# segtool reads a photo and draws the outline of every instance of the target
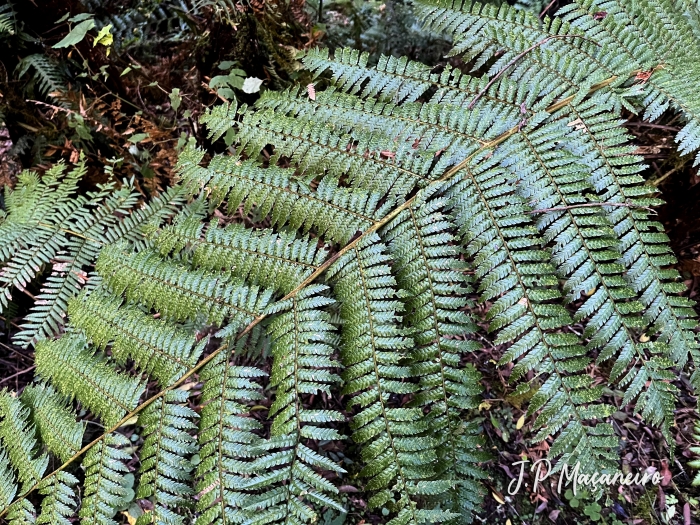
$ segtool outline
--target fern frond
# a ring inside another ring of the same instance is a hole
[[[183,518],[173,511],[174,507],[188,504],[193,491],[188,484],[193,467],[188,458],[197,450],[196,441],[188,432],[196,428],[194,421],[197,415],[194,411],[183,405],[188,399],[188,392],[181,390],[171,390],[141,413],[138,420],[139,425],[143,427],[144,443],[141,448],[140,458],[141,464],[139,469],[140,481],[135,497],[145,499],[150,498],[155,507],[152,511],[141,516],[137,521],[137,525],[156,524],[183,524]]]
[[[111,354],[116,363],[123,366],[130,358],[137,367],[156,379],[164,386],[172,384],[197,362],[202,352],[205,340],[201,344],[197,344],[194,336],[177,326],[144,313],[137,308],[130,305],[122,305],[123,298],[111,295],[101,287],[87,295],[83,294],[69,303],[68,311],[73,326],[82,330],[96,348],[105,349],[111,343]]]
[[[231,125],[236,116],[237,110],[237,102],[234,101],[230,103],[226,103],[207,109],[200,119],[201,123],[206,125],[208,129],[208,136],[211,141],[216,141],[232,127]]]
[[[253,157],[258,155],[267,144],[275,143],[275,152],[270,162],[274,164],[282,156],[289,157],[299,171],[311,175],[323,174],[327,169],[337,176],[345,175],[352,187],[373,191],[398,199],[403,199],[415,185],[423,187],[431,181],[430,170],[434,156],[406,147],[402,152],[396,153],[397,142],[380,134],[357,131],[351,135],[339,131],[330,123],[287,117],[265,110],[252,112],[243,109],[241,122],[237,122],[239,150]]]
[[[599,207],[543,212],[536,224],[543,231],[546,242],[552,242],[552,256],[560,276],[566,279],[565,289],[569,301],[577,300],[583,293],[590,296],[579,309],[576,316],[578,320],[587,319],[585,333],[590,339],[589,347],[600,348],[599,362],[617,355],[609,380],[616,381],[633,360],[634,366],[619,385],[629,387],[623,399],[623,405],[631,402],[640,392],[640,384],[647,386],[637,402],[637,407],[646,420],[660,425],[667,436],[672,423],[676,389],[668,383],[676,375],[669,369],[674,365],[665,355],[665,345],[639,344],[636,335],[649,326],[639,314],[645,308],[636,298],[637,294],[625,279],[625,266],[618,261],[622,256],[612,225]],[[589,202],[585,195],[594,193],[587,170],[562,148],[557,148],[554,141],[568,135],[566,122],[554,120],[533,131],[524,131],[504,147],[512,147],[507,164],[513,180],[518,180],[519,193],[536,209],[560,208]],[[649,349],[651,356],[646,354],[645,348]]]
[[[471,113],[456,105],[452,105],[446,95],[437,103],[424,104],[408,103],[398,105],[388,102],[380,102],[374,99],[363,100],[355,96],[345,94],[332,87],[317,94],[313,101],[303,96],[303,92],[299,89],[281,93],[272,91],[264,93],[255,105],[259,108],[271,110],[278,114],[284,114],[300,119],[312,119],[322,122],[331,122],[343,132],[353,134],[358,132],[384,136],[384,144],[392,143],[391,153],[400,158],[418,151],[430,154],[432,158],[439,157],[438,162],[430,169],[436,173],[441,173],[447,165],[459,162],[475,151],[481,143],[491,135],[495,136],[502,130],[488,126],[489,119],[481,112],[478,119]],[[515,125],[520,112],[514,108],[504,108],[514,113],[511,125]]]
[[[234,277],[243,279],[247,282],[285,294],[294,289],[319,266],[327,256],[327,251],[319,248],[318,241],[307,237],[299,238],[293,233],[276,233],[271,230],[252,230],[235,223],[222,228],[218,227],[213,221],[207,224],[202,222],[201,216],[193,215],[159,231],[154,241],[162,254],[177,253],[185,253],[191,258],[193,266],[212,271],[230,271]]]
[[[416,345],[412,358],[413,374],[419,378],[420,391],[416,395],[414,404],[429,409],[431,434],[437,439],[436,479],[448,481],[443,487],[435,487],[432,495],[446,501],[446,508],[462,514],[460,522],[469,523],[483,496],[483,491],[477,481],[487,475],[475,464],[488,459],[488,455],[478,449],[484,447],[476,425],[463,419],[463,410],[477,408],[481,391],[479,383],[480,375],[472,366],[463,367],[460,362],[463,354],[480,349],[478,342],[460,339],[476,331],[477,327],[463,310],[467,303],[465,296],[471,288],[463,272],[466,268],[459,262],[457,243],[452,234],[453,224],[441,211],[446,205],[446,198],[440,194],[441,185],[434,185],[384,227],[380,232],[395,262],[393,267],[398,285],[409,294],[405,300],[407,313],[403,319],[404,326],[413,334]],[[442,488],[444,494],[434,494]]]
[[[327,49],[309,50],[303,58],[304,65],[317,75],[331,69],[335,86],[343,92],[369,99],[376,96],[381,103],[410,104],[434,90],[428,103],[454,106],[447,109],[447,114],[456,111],[464,117],[470,113],[464,107],[472,101],[476,95],[486,89],[475,106],[499,113],[499,118],[493,120],[501,127],[488,132],[489,123],[478,128],[484,135],[481,140],[494,138],[517,123],[522,114],[521,100],[523,88],[514,83],[502,82],[487,88],[488,79],[471,77],[448,65],[440,73],[432,73],[432,69],[424,64],[394,57],[382,56],[375,67],[367,67],[367,56],[351,49],[340,49],[331,60]],[[536,110],[544,109],[544,104],[531,106]],[[431,111],[440,113],[440,107],[431,107]],[[526,115],[532,111],[528,106]],[[442,119],[443,124],[451,119]]]
[[[627,145],[628,138],[617,117],[604,106],[586,103],[569,109],[569,116],[576,124],[572,140],[566,146],[591,168],[590,180],[603,202],[636,204],[638,208],[621,206],[612,208],[603,206],[602,210],[614,228],[615,234],[621,241],[622,261],[627,270],[625,277],[636,292],[644,308],[643,312],[651,334],[659,332],[661,341],[669,345],[667,353],[675,364],[682,367],[691,355],[699,350],[693,330],[696,324],[692,300],[676,295],[684,290],[679,274],[668,266],[676,262],[663,227],[659,222],[650,220],[649,213],[644,207],[655,206],[664,202],[650,195],[653,189],[644,183],[644,179],[637,174],[644,168],[639,159],[632,154],[633,148]],[[694,375],[693,382],[697,383],[698,379]]]
[[[207,168],[199,166],[204,154],[202,150],[187,147],[179,158],[177,168],[180,177],[196,191],[202,186],[212,193],[210,197],[214,203],[219,203],[228,198],[227,209],[231,212],[244,203],[244,212],[249,213],[254,204],[258,206],[262,213],[271,213],[272,225],[280,228],[286,225],[291,229],[306,232],[313,229],[325,237],[346,244],[356,232],[366,230],[391,209],[391,202],[380,205],[381,194],[339,187],[337,179],[325,176],[314,190],[300,179],[294,177],[294,170],[274,167],[262,168],[252,161],[240,161],[232,156],[215,156]]]
[[[55,475],[41,483],[38,488],[39,493],[45,496],[41,505],[41,512],[36,522],[37,525],[71,525],[70,519],[75,512],[77,505],[77,500],[75,492],[75,488],[79,481],[72,475],[64,471],[59,471]]]
[[[126,491],[125,474],[129,471],[124,462],[132,457],[121,449],[130,444],[128,439],[119,433],[111,433],[101,440],[87,452],[81,466],[85,470],[84,495],[79,513],[81,525],[116,525],[117,523],[113,518],[117,511],[125,502]]]
[[[201,461],[196,470],[198,481],[196,488],[198,498],[197,509],[200,513],[195,525],[207,525],[227,521],[240,522],[240,509],[248,495],[243,491],[246,486],[249,472],[247,463],[240,460],[256,456],[256,445],[260,439],[254,432],[262,427],[258,420],[247,416],[249,409],[246,404],[262,399],[261,387],[254,380],[267,374],[255,368],[229,365],[230,352],[224,351],[202,369],[200,378],[204,383],[202,391],[202,407],[198,437]]]
[[[126,253],[122,244],[106,246],[100,253],[95,267],[113,293],[126,295],[127,300],[140,303],[147,307],[156,309],[167,319],[177,321],[202,317],[208,322],[220,326],[226,322],[228,332],[234,332],[257,317],[271,301],[272,292],[253,286],[246,286],[224,275],[219,275],[199,270],[189,270],[175,261],[161,258],[155,251],[149,249],[138,253]]]
[[[21,401],[31,409],[31,418],[43,443],[49,451],[64,461],[67,460],[81,449],[83,436],[85,431],[85,422],[76,422],[76,415],[68,405],[64,397],[59,394],[49,385],[41,383],[27,386],[22,392]]]
[[[303,408],[302,395],[318,395],[322,392],[329,393],[332,385],[341,379],[331,371],[340,365],[331,359],[337,339],[329,315],[319,309],[334,301],[320,294],[328,287],[316,285],[305,289],[292,298],[274,305],[270,313],[278,313],[268,328],[272,341],[273,367],[269,385],[277,388],[275,400],[270,408],[270,416],[274,416],[270,440],[261,447],[274,450],[263,454],[252,463],[275,465],[277,470],[256,472],[247,484],[248,490],[263,491],[258,495],[251,495],[244,505],[243,513],[249,515],[247,523],[255,524],[280,523],[316,523],[319,517],[309,502],[346,512],[337,497],[338,489],[316,471],[346,472],[331,460],[314,451],[304,443],[308,440],[322,441],[342,438],[337,431],[323,426],[325,422],[344,421],[344,416],[337,411]]]
[[[15,25],[14,20],[15,16],[14,11],[12,4],[8,2],[8,3],[0,7],[0,35],[8,34],[12,36],[15,32]]]
[[[435,490],[431,480],[435,474],[436,442],[429,434],[430,419],[424,416],[421,408],[393,407],[389,404],[391,394],[411,394],[416,392],[416,385],[405,380],[412,377],[410,367],[402,363],[401,353],[409,351],[413,343],[400,326],[400,319],[397,314],[403,306],[396,298],[396,284],[387,264],[390,260],[380,239],[375,233],[361,241],[331,266],[327,275],[334,283],[334,291],[340,303],[340,315],[343,322],[341,340],[341,355],[345,370],[343,374],[345,385],[343,392],[352,396],[349,406],[359,405],[360,411],[352,420],[353,438],[362,447],[361,454],[364,466],[360,473],[367,480],[366,489],[374,493],[367,502],[370,508],[385,506],[396,515],[388,524],[418,524],[430,515],[433,521],[444,521],[454,516],[448,512],[418,508],[416,499]]]
[[[30,501],[24,498],[9,506],[7,517],[9,525],[34,525],[36,522],[36,512],[34,507]]]
[[[10,460],[5,449],[0,449],[0,505],[4,508],[8,507],[13,501],[18,489],[17,485],[15,481],[15,476],[10,465]]]
[[[64,167],[60,163],[39,182],[32,173],[22,176],[17,191],[9,194],[8,220],[0,226],[0,238],[5,237],[10,249],[0,251],[5,266],[0,277],[1,289],[0,306],[8,301],[13,287],[23,289],[39,272],[44,264],[53,264],[53,270],[24,320],[21,331],[13,337],[16,343],[26,347],[39,339],[53,336],[63,326],[67,302],[78,293],[87,280],[85,269],[92,265],[102,245],[122,240],[139,241],[150,224],[157,223],[173,214],[182,201],[181,189],[171,190],[142,209],[132,211],[137,201],[132,183],[126,183],[118,190],[114,184],[98,185],[98,191],[76,196],[77,181],[86,173],[83,159],[73,170],[63,177]]]
[[[497,151],[490,158],[480,155],[464,170],[462,179],[451,183],[448,195],[452,200],[453,214],[469,256],[473,260],[482,300],[494,300],[488,314],[491,330],[498,330],[497,343],[514,342],[501,359],[501,364],[518,360],[510,377],[514,381],[533,369],[542,377],[542,385],[530,403],[529,414],[540,411],[534,426],[543,430],[533,439],[540,440],[560,432],[550,451],[551,455],[560,455],[568,465],[580,461],[582,471],[604,471],[615,461],[617,442],[610,424],[601,422],[589,426],[583,423],[592,420],[602,420],[613,412],[614,408],[598,401],[602,396],[602,387],[594,387],[585,369],[590,362],[579,338],[575,334],[557,333],[556,329],[572,324],[570,316],[558,302],[560,293],[550,254],[540,248],[541,241],[527,214],[528,208],[524,201],[517,198],[515,185],[498,165],[503,160]]]
[[[17,77],[21,78],[32,68],[35,73],[35,78],[39,92],[44,95],[49,95],[50,93],[59,92],[65,93],[67,89],[64,76],[59,67],[51,58],[44,54],[32,54],[21,59],[17,66]]]
[[[39,482],[48,465],[49,459],[48,454],[37,451],[38,445],[35,435],[35,428],[31,422],[29,410],[22,404],[20,400],[5,390],[0,393],[0,435],[10,463],[17,473],[17,478],[22,484],[22,493]]]
[[[84,336],[76,334],[71,334],[54,341],[42,341],[37,344],[35,358],[37,374],[51,384],[62,394],[72,399],[76,398],[88,409],[101,418],[108,427],[114,425],[127,413],[137,406],[140,397],[146,386],[137,378],[130,377],[113,369],[109,363],[89,350]]]
[[[0,275],[0,307],[6,307],[11,297],[12,288],[24,289],[39,272],[42,265],[48,264],[67,243],[66,235],[61,228],[75,212],[81,210],[87,201],[85,196],[70,197],[77,188],[77,183],[87,171],[83,160],[63,178],[65,167],[58,163],[41,182],[33,172],[26,173],[20,177],[18,188],[7,196],[8,217],[0,226],[0,237],[3,241],[2,260],[4,266]]]

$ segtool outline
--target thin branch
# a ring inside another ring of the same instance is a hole
[[[680,131],[680,128],[672,126],[651,123],[645,122],[639,122],[636,121],[632,122],[626,122],[622,125],[628,126],[641,127],[659,129],[676,132]]]
[[[570,34],[565,35],[555,35],[547,37],[531,46],[517,55],[497,73],[475,97],[468,105],[467,108],[471,110],[477,102],[501,76],[504,73],[526,55],[533,50],[542,45],[554,39],[565,38],[581,38],[588,39],[582,35]]]
[[[542,11],[539,15],[539,18],[543,18],[543,17],[547,12],[554,4],[557,0],[552,0]]]
[[[654,214],[658,213],[652,208],[631,203],[600,202],[602,203],[589,203],[549,208],[539,209],[526,212],[528,214],[543,213],[557,211],[562,211],[579,208],[596,207],[610,206],[615,207],[623,207],[644,209]]]
[[[4,383],[5,382],[18,376],[22,375],[35,369],[37,365],[32,365],[32,366],[24,370],[18,372],[12,375],[6,377],[1,380],[0,379],[0,384]]]
[[[52,472],[48,474],[40,481],[23,493],[17,499],[24,498],[41,484],[69,466],[108,435],[116,430],[168,392],[177,388],[186,382],[190,377],[198,372],[228,347],[223,345],[189,370],[177,381],[146,400],[132,411],[127,414],[111,428],[78,451],[62,465]],[[375,232],[413,204],[417,197],[417,194],[375,223],[363,233],[326,261],[299,285],[280,300],[282,301],[293,297],[326,271],[329,267],[343,255],[353,248],[368,235]],[[494,148],[519,131],[519,124],[492,140],[484,144],[477,150],[462,161],[450,169],[441,177],[430,184],[438,184],[451,178],[463,169],[479,154],[486,150]],[[575,98],[571,95],[549,106],[546,111],[551,114],[566,106]],[[264,320],[267,316],[263,314],[256,317],[237,337],[239,340]],[[588,91],[589,95],[603,88],[617,80],[618,76],[614,76],[592,86]],[[8,512],[10,505],[0,512],[0,519]],[[631,77],[635,76],[637,71],[631,73]]]

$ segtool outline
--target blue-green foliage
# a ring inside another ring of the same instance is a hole
[[[681,153],[697,150],[695,96],[678,75],[684,60],[691,79],[697,66],[698,10],[689,1],[580,1],[563,8],[563,18],[539,18],[529,10],[448,0],[416,0],[417,11],[429,27],[455,38],[454,54],[489,72],[479,78],[447,65],[435,67],[404,58],[382,57],[371,67],[368,55],[352,50],[309,50],[302,59],[320,86],[264,94],[253,107],[218,106],[203,116],[213,138],[233,139],[236,150],[204,162],[205,152],[189,143],[177,163],[181,194],[194,198],[170,224],[136,228],[141,238],[103,234],[91,286],[70,301],[67,334],[36,344],[37,374],[46,382],[29,387],[19,399],[4,392],[0,398],[0,501],[12,523],[34,523],[37,512],[25,498],[28,489],[54,485],[62,506],[48,494],[40,512],[59,521],[74,512],[74,482],[60,469],[43,480],[50,453],[72,463],[83,454],[86,483],[79,515],[84,523],[113,523],[114,513],[132,500],[127,480],[128,440],[116,431],[125,423],[143,429],[136,497],[153,500],[137,523],[221,524],[316,523],[326,508],[344,511],[338,488],[349,474],[387,524],[469,523],[480,510],[487,454],[477,416],[483,386],[476,366],[485,330],[492,333],[516,396],[532,392],[525,426],[535,442],[546,441],[550,457],[588,471],[614,471],[619,459],[619,439],[611,419],[617,405],[635,402],[640,416],[670,438],[679,372],[695,368],[699,355],[692,302],[685,298],[668,241],[650,208],[661,203],[640,175],[645,168],[621,125],[620,109],[644,108],[651,119],[671,107],[689,122],[679,136]],[[28,174],[8,202],[24,200],[0,225],[0,255],[8,261],[28,237],[37,254],[15,257],[1,276],[7,290],[27,285],[37,264],[49,264],[67,246],[61,224],[70,217],[71,231],[101,215],[79,211],[89,200],[67,200],[80,176],[51,174],[45,183]],[[106,433],[81,451],[82,429],[63,397],[77,401],[107,425]],[[348,432],[358,453],[346,463],[328,447]],[[232,214],[254,212],[257,228],[223,222],[218,207]],[[201,388],[198,407],[189,406],[188,389]],[[270,376],[253,359],[272,356]],[[328,401],[340,394],[347,403],[343,413]],[[646,83],[638,83],[637,73],[654,69]],[[152,380],[148,400],[142,400],[146,376]],[[119,208],[105,203],[105,221]],[[55,437],[46,434],[52,425],[62,429]],[[207,345],[211,333],[221,346]]]

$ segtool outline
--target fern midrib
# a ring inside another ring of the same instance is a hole
[[[154,507],[152,515],[151,523],[154,523],[156,518],[156,510],[158,507],[159,477],[160,457],[162,429],[164,428],[164,417],[167,404],[165,399],[162,399],[159,414],[159,424],[157,433],[158,437],[156,441],[156,451],[154,455],[155,461],[153,480],[153,484],[154,488],[153,493]]]
[[[218,428],[217,445],[218,455],[217,468],[220,476],[214,481],[218,482],[219,500],[221,508],[221,515],[222,525],[227,525],[227,520],[225,492],[225,486],[224,482],[225,477],[223,467],[225,455],[223,450],[224,430],[224,424],[225,418],[224,409],[226,405],[225,400],[225,392],[227,388],[229,373],[231,366],[224,366],[224,371],[222,383],[222,396],[218,399],[219,405],[219,416],[217,424]],[[213,353],[212,356],[218,354],[221,348]],[[224,363],[228,365],[228,358]],[[208,359],[213,359],[210,355]]]
[[[106,432],[89,443],[55,470],[47,475],[43,479],[49,479],[66,468],[94,446],[99,443],[110,433],[121,427],[124,423],[162,397],[169,391],[173,390],[185,383],[191,376],[198,372],[225,350],[227,346],[221,346],[189,370],[177,381],[170,386],[153,395],[126,415]],[[315,271],[280,301],[290,299],[313,282],[321,275],[340,257],[356,247],[358,243],[385,225],[415,201],[418,196],[414,195],[371,226],[364,232],[327,260]],[[450,169],[440,178],[432,182],[435,184],[448,180],[468,165],[471,160],[484,150],[495,147],[520,130],[515,126],[484,145],[461,162]],[[237,339],[241,339],[268,316],[264,313],[257,316],[238,334]],[[570,104],[574,98],[573,94],[550,106],[545,110],[550,114]],[[618,77],[614,76],[591,86],[589,94],[601,89],[615,81]],[[36,489],[41,481],[17,497],[15,501],[19,500]],[[0,511],[0,518],[7,514],[10,504],[4,510]],[[638,71],[633,71],[631,76],[637,75]]]
[[[365,310],[368,314],[369,333],[372,350],[372,361],[376,380],[373,386],[378,390],[378,400],[380,404],[382,412],[382,418],[396,467],[397,474],[401,481],[402,493],[402,497],[407,494],[407,483],[404,477],[402,465],[399,461],[388,419],[381,383],[382,376],[379,372],[376,354],[377,348],[375,340],[374,325],[371,305],[369,301],[369,292],[367,286],[364,267],[358,248],[355,246],[353,249],[355,253],[355,258],[361,279],[362,288],[365,305]],[[416,519],[414,502],[408,497],[408,507],[410,508],[414,523],[419,523]]]
[[[94,497],[99,501],[101,499],[99,495],[101,494],[100,488],[103,478],[103,469],[99,468],[97,472],[98,478],[96,485],[96,489],[94,493]],[[91,517],[94,523],[98,523],[97,516],[98,506],[96,501],[92,506]],[[101,447],[99,461],[99,465],[103,464],[105,453],[105,449],[107,448],[107,444],[103,442]]]

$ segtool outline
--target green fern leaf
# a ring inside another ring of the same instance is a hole
[[[365,466],[360,473],[367,480],[366,489],[374,493],[367,503],[370,508],[385,506],[397,515],[387,523],[394,525],[401,523],[420,523],[425,510],[417,508],[416,498],[425,492],[425,482],[435,476],[436,440],[428,435],[429,421],[419,408],[391,407],[389,403],[391,394],[408,394],[416,392],[416,385],[404,380],[411,377],[411,367],[401,364],[401,353],[409,351],[413,343],[400,327],[397,313],[402,305],[396,298],[396,283],[386,263],[390,260],[377,234],[372,234],[339,258],[329,270],[328,277],[334,281],[334,291],[341,305],[340,314],[343,324],[341,340],[341,355],[345,369],[343,376],[345,382],[344,393],[353,395],[348,407],[359,405],[360,410],[351,423],[354,440],[362,446],[362,459]],[[443,516],[435,516],[435,521],[443,521],[452,517],[447,511]]]
[[[439,211],[446,206],[446,198],[440,194],[440,184],[425,191],[410,207],[395,217],[380,233],[395,261],[393,267],[398,285],[407,292],[404,326],[413,333],[416,346],[412,359],[413,374],[419,378],[420,390],[416,395],[414,404],[429,408],[431,433],[438,439],[437,450],[436,479],[431,496],[445,501],[446,507],[461,514],[461,522],[469,523],[482,500],[483,491],[477,481],[487,476],[476,464],[488,459],[482,440],[477,436],[479,427],[463,419],[463,410],[476,408],[479,403],[480,375],[472,366],[462,367],[460,363],[463,354],[478,350],[481,345],[474,340],[460,340],[463,336],[474,333],[478,328],[463,310],[467,303],[464,295],[472,290],[462,271],[466,270],[457,257],[456,239],[450,234],[453,227],[450,219]]]
[[[190,270],[175,261],[161,258],[154,250],[147,250],[137,253],[125,253],[123,244],[109,245],[101,251],[96,264],[96,269],[112,291],[118,294],[124,293],[128,301],[137,301],[149,308],[157,309],[166,319],[180,321],[202,317],[208,322],[220,326],[227,322],[227,332],[233,332],[250,322],[261,313],[271,300],[272,292],[253,286],[247,286],[225,276],[197,270]]]
[[[8,525],[34,525],[36,522],[36,512],[34,507],[31,502],[26,499],[21,499],[10,506],[7,515]]]
[[[65,462],[81,449],[83,436],[85,431],[85,422],[76,422],[76,416],[63,397],[50,386],[42,383],[28,386],[22,392],[21,401],[31,409],[31,416],[43,443],[49,451]]]
[[[543,378],[543,383],[530,404],[529,415],[542,409],[534,424],[538,428],[545,427],[533,440],[538,440],[562,431],[549,453],[562,456],[562,462],[574,465],[578,460],[583,471],[601,471],[611,466],[618,456],[614,453],[617,443],[610,424],[599,422],[589,426],[584,425],[585,420],[601,420],[613,413],[613,408],[598,401],[602,396],[601,387],[593,387],[591,378],[584,371],[590,362],[578,337],[573,334],[556,333],[555,329],[569,325],[572,321],[565,309],[556,302],[560,297],[557,279],[549,262],[551,255],[539,248],[540,242],[527,214],[528,206],[512,198],[515,188],[498,164],[502,160],[497,153],[489,158],[478,156],[464,172],[463,179],[452,183],[448,194],[452,201],[454,219],[460,229],[469,257],[473,259],[482,300],[493,300],[494,304],[489,311],[490,330],[498,330],[497,343],[512,341],[512,345],[502,358],[502,363],[519,360],[512,371],[511,380],[517,380],[530,370],[536,370]]]
[[[139,417],[138,424],[143,427],[144,443],[141,448],[140,482],[135,497],[145,499],[150,498],[155,507],[152,511],[141,516],[137,521],[137,525],[156,524],[183,524],[185,519],[172,510],[175,507],[188,504],[192,491],[188,484],[193,467],[188,458],[197,450],[195,439],[187,433],[197,426],[192,422],[198,415],[189,408],[181,404],[188,400],[188,393],[181,390],[171,390],[144,410]]]
[[[77,505],[77,500],[75,492],[75,487],[79,481],[72,475],[63,471],[59,471],[53,476],[42,482],[38,489],[40,494],[44,495],[41,506],[41,512],[36,522],[37,525],[43,524],[48,525],[68,525],[71,523],[70,519],[75,512]]]
[[[84,495],[79,513],[81,525],[116,525],[117,523],[113,518],[117,511],[124,503],[128,493],[126,488],[125,475],[129,471],[124,462],[132,457],[121,449],[129,445],[129,440],[120,434],[110,433],[88,451],[81,465],[85,472]]]
[[[68,310],[73,326],[80,328],[97,348],[106,349],[111,343],[111,355],[117,364],[124,365],[129,359],[133,360],[136,366],[159,381],[163,386],[168,386],[177,380],[190,368],[196,364],[203,350],[205,339],[201,344],[197,344],[194,335],[190,335],[182,328],[144,313],[137,308],[129,305],[122,305],[123,299],[112,295],[102,288],[98,288],[88,295],[84,294],[73,300],[69,304]]]
[[[114,370],[106,360],[93,354],[88,348],[84,336],[71,334],[54,341],[42,341],[37,344],[35,361],[38,375],[55,387],[62,394],[70,398],[77,398],[83,405],[101,418],[108,427],[114,425],[127,413],[135,408],[145,388],[144,384],[137,378],[133,378]]]
[[[267,329],[272,339],[273,370],[270,379],[270,385],[277,388],[275,400],[269,410],[273,419],[270,441],[259,447],[274,452],[262,454],[253,463],[260,467],[268,463],[278,466],[272,473],[266,470],[256,472],[247,484],[247,488],[262,491],[262,495],[251,495],[245,503],[244,514],[249,516],[246,522],[251,524],[282,523],[315,523],[320,518],[309,502],[346,512],[337,497],[338,489],[316,471],[346,472],[332,461],[311,449],[304,442],[308,440],[335,440],[341,437],[335,429],[323,427],[324,423],[344,420],[344,416],[336,411],[302,408],[302,394],[318,395],[322,392],[330,394],[330,387],[341,379],[330,371],[340,365],[331,359],[336,341],[329,315],[319,309],[333,301],[320,295],[327,287],[316,285],[305,289],[290,299],[276,304],[269,312],[279,313]]]
[[[261,399],[260,385],[252,380],[265,376],[263,372],[255,368],[229,365],[230,352],[222,352],[202,369],[200,379],[204,381],[198,438],[200,449],[200,462],[196,470],[198,481],[196,487],[198,500],[197,509],[200,513],[195,525],[207,525],[228,520],[235,522],[242,521],[240,510],[248,495],[243,491],[247,484],[249,469],[247,463],[240,459],[254,457],[257,453],[256,446],[260,439],[254,432],[262,427],[258,421],[247,416],[249,409],[245,404]]]
[[[30,420],[29,410],[22,404],[20,400],[3,390],[0,394],[0,414],[3,418],[0,422],[0,438],[9,458],[11,464],[17,472],[17,478],[22,484],[22,493],[26,491],[41,480],[42,476],[48,465],[49,459],[48,455],[44,453],[37,453],[37,441],[35,437],[35,429]]]
[[[2,508],[6,508],[12,503],[17,492],[17,485],[15,481],[15,476],[11,468],[9,458],[6,451],[4,449],[0,449],[0,505]]]
[[[162,229],[153,240],[163,255],[173,252],[180,253],[186,252],[191,259],[193,266],[212,271],[224,269],[231,272],[233,276],[243,279],[247,282],[285,294],[294,289],[319,267],[327,255],[327,251],[319,249],[318,242],[307,237],[299,239],[292,233],[275,233],[271,230],[251,230],[235,223],[220,229],[215,223],[204,224],[199,215],[191,215],[174,225]]]
[[[190,147],[182,153],[178,161],[177,170],[184,183],[198,191],[200,187],[206,187],[214,203],[219,203],[228,198],[227,208],[231,213],[244,203],[244,212],[248,213],[256,204],[263,215],[272,212],[272,225],[279,227],[287,225],[294,230],[302,229],[304,233],[312,229],[332,240],[345,243],[358,231],[365,230],[391,209],[391,202],[378,206],[382,194],[339,187],[337,179],[325,177],[314,191],[300,179],[294,177],[294,170],[272,167],[264,169],[251,161],[240,162],[237,158],[228,156],[215,156],[207,168],[200,167],[204,152]]]

